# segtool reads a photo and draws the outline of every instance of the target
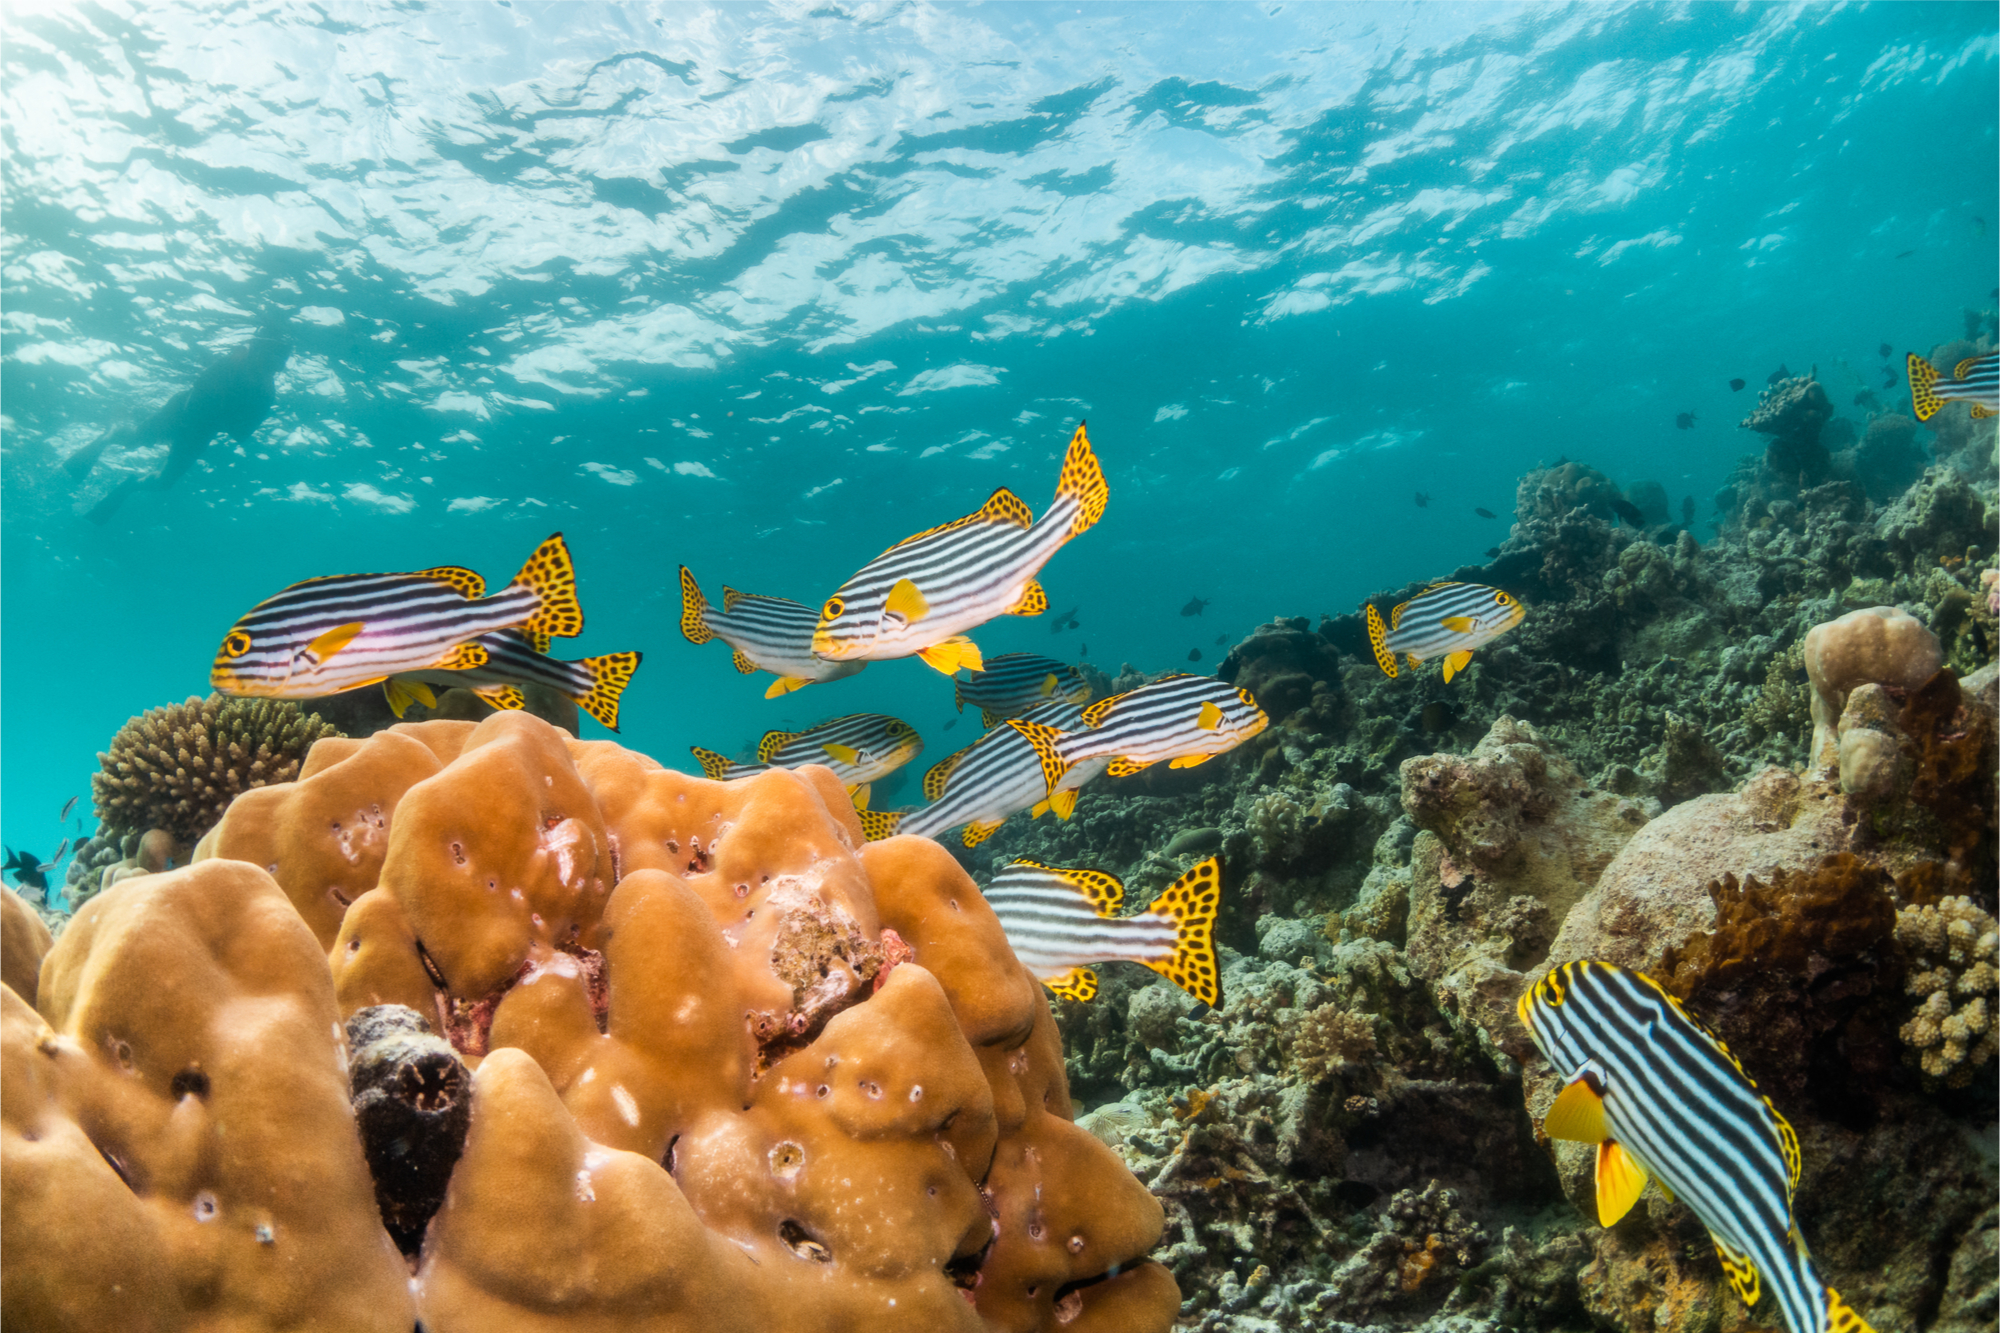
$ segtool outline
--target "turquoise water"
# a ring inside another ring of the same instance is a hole
[[[1925,352],[1996,286],[1996,17],[1992,5],[1762,6],[630,6],[491,4],[397,7],[11,5],[6,18],[0,701],[0,834],[46,856],[108,737],[134,712],[205,690],[209,660],[233,619],[289,581],[324,574],[466,563],[499,582],[552,530],[570,538],[589,622],[578,652],[645,651],[624,709],[624,742],[693,771],[688,744],[736,751],[765,729],[873,709],[913,721],[939,758],[977,734],[935,672],[905,660],[780,699],[679,635],[676,572],[816,604],[880,548],[1012,487],[1040,509],[1075,420],[1085,416],[1111,486],[1108,516],[1043,572],[1055,611],[1077,608],[1077,630],[1007,619],[978,631],[981,645],[1154,670],[1212,663],[1260,620],[1350,610],[1366,595],[1471,562],[1505,535],[1518,475],[1562,454],[1696,500],[1699,513],[1753,438],[1735,426],[1774,367],[1816,368],[1840,405],[1885,383],[1877,344]],[[163,460],[114,448],[80,488],[61,463],[120,421],[144,417],[273,312],[289,313],[296,345],[268,420],[241,446],[221,439],[173,490],[136,495],[102,527],[82,517],[112,485]]]

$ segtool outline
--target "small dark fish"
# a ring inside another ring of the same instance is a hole
[[[1884,389],[1892,389],[1896,387],[1899,382],[1898,378],[1892,370],[1885,373]]]
[[[1898,253],[1894,258],[1898,260],[1909,257],[1915,254],[1916,250],[1912,249]]]
[[[1740,392],[1746,385],[1746,381],[1740,378],[1732,378],[1729,382],[1729,386],[1733,392]]]
[[[1681,507],[1683,518],[1683,526],[1691,526],[1695,515],[1696,507],[1693,496],[1685,496]]]
[[[1188,654],[1187,661],[1194,662],[1200,661],[1202,656],[1201,651],[1197,648],[1192,648]]]
[[[1872,411],[1878,409],[1880,405],[1880,400],[1874,391],[1864,389],[1854,396],[1853,405]]]
[[[1475,507],[1474,513],[1481,518],[1490,520],[1498,517],[1495,513],[1483,507]]]
[[[1892,345],[1885,342],[1879,345],[1878,350],[1878,354],[1883,360],[1887,360],[1892,354],[1893,350]]]
[[[1447,730],[1455,719],[1451,707],[1442,701],[1433,701],[1425,705],[1421,711],[1420,724],[1423,730],[1430,733],[1435,733]]]
[[[958,719],[955,717],[946,721],[941,729],[947,731],[951,730],[955,726]]]
[[[1203,599],[1196,597],[1191,599],[1181,610],[1180,614],[1184,617],[1201,615],[1205,606],[1211,603],[1213,599]]]
[[[1485,553],[1489,558],[1498,558],[1501,554],[1501,549],[1496,546],[1487,549]]]
[[[1689,430],[1695,428],[1696,415],[1693,411],[1677,413],[1675,420],[1676,428],[1682,430]]]
[[[1087,656],[1087,644],[1079,643],[1078,656],[1081,657]]]
[[[17,886],[32,888],[45,894],[48,886],[46,874],[40,867],[39,860],[30,852],[14,852],[0,845],[0,852],[5,852],[5,861],[0,863],[0,870],[12,874]]]
[[[78,803],[79,797],[72,796],[64,805],[58,819],[59,823],[66,821]]]
[[[1622,497],[1613,497],[1609,503],[1617,517],[1630,527],[1637,529],[1642,529],[1647,526],[1642,511],[1630,501]]]
[[[1078,627],[1076,617],[1078,608],[1073,608],[1054,619],[1050,626],[1051,633],[1059,633],[1065,630]]]
[[[1214,642],[1218,646],[1222,646],[1227,643],[1227,634],[1219,634]]]
[[[1788,368],[1782,363],[1767,379],[1767,384],[1775,385],[1791,377]]]
[[[1987,232],[1987,224],[1985,219],[1981,216],[1975,216],[1973,220],[1976,230],[1976,234],[1983,237]]]
[[[1414,500],[1417,507],[1428,507],[1430,496],[1420,491],[1415,493]]]

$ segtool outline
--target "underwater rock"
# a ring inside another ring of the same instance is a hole
[[[1251,692],[1274,724],[1282,723],[1302,709],[1308,712],[1307,727],[1322,730],[1336,719],[1339,709],[1341,662],[1333,647],[1304,616],[1262,624],[1248,637],[1233,647],[1217,669],[1217,676]]]
[[[1955,468],[1934,465],[1913,485],[1894,500],[1883,513],[1879,525],[1883,542],[1910,568],[1932,563],[1940,556],[1965,558],[1969,550],[1991,555],[1995,544],[1995,521],[1992,508]]]
[[[1902,413],[1886,413],[1872,418],[1846,461],[1848,472],[1872,502],[1885,503],[1901,494],[1925,469],[1925,453],[1916,442],[1917,422]]]
[[[1778,381],[1760,393],[1758,405],[1739,425],[1770,437],[1763,460],[1766,469],[1777,476],[1794,479],[1800,490],[1822,480],[1828,472],[1829,454],[1819,437],[1834,409],[1817,378],[1796,377]]]
[[[1855,611],[1815,627],[1806,634],[1803,661],[1813,686],[1812,709],[1813,726],[1812,761],[1815,772],[1830,774],[1839,768],[1839,724],[1849,692],[1868,682],[1910,691],[1937,673],[1943,658],[1937,637],[1921,623],[1894,606],[1878,606]]]

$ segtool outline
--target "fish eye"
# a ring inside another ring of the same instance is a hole
[[[1495,598],[1496,605],[1505,606],[1511,602],[1511,597],[1503,591],[1496,593]]]
[[[231,632],[226,638],[222,646],[224,654],[231,658],[241,657],[250,650],[252,643],[251,637],[245,631],[237,630]]]
[[[832,620],[841,615],[845,608],[844,600],[837,596],[828,600],[823,608],[822,615],[822,620]]]

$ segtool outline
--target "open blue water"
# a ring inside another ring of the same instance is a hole
[[[282,584],[320,574],[467,564],[502,582],[551,530],[569,535],[589,622],[573,653],[644,649],[624,710],[625,743],[692,770],[689,743],[734,751],[766,728],[875,708],[915,722],[937,758],[972,738],[941,676],[907,660],[768,703],[720,645],[694,648],[678,634],[678,563],[703,580],[817,603],[882,546],[974,508],[1002,483],[1042,507],[1074,421],[1085,415],[1111,485],[1108,516],[1043,573],[1055,610],[1078,607],[1079,630],[1006,619],[977,632],[983,646],[1164,670],[1273,616],[1351,610],[1366,593],[1451,570],[1503,538],[1520,472],[1563,453],[1701,505],[1752,441],[1735,426],[1774,367],[1817,368],[1839,404],[1884,382],[1877,344],[1927,352],[1996,286],[1996,11],[1993,5],[797,5],[9,5],[4,36],[4,334],[0,334],[0,835],[47,855],[63,800],[86,790],[95,753],[130,714],[198,692],[229,623]],[[240,447],[224,440],[171,492],[137,495],[103,528],[81,517],[114,482],[162,459],[114,449],[80,490],[59,465],[118,421],[147,415],[273,310],[292,314],[296,347],[268,422]]]

